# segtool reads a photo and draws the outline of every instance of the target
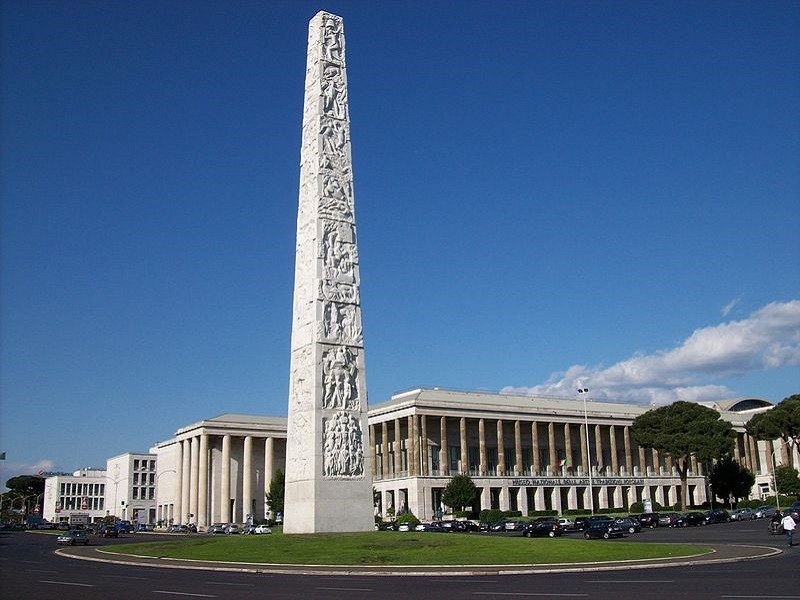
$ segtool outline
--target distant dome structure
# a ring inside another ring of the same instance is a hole
[[[702,403],[719,411],[742,412],[763,409],[768,409],[773,407],[772,403],[766,400],[755,398],[738,398],[740,399],[722,400],[706,403]]]

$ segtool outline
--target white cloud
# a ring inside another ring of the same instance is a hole
[[[721,313],[723,317],[727,317],[733,309],[740,301],[742,297],[738,297],[732,300],[721,309]]]
[[[800,299],[784,303],[773,302],[755,311],[745,319],[697,329],[677,347],[648,354],[637,354],[608,368],[574,365],[564,372],[552,374],[545,383],[531,387],[506,387],[500,392],[533,395],[573,396],[578,386],[590,387],[592,397],[625,402],[665,404],[676,400],[702,401],[735,396],[726,386],[707,383],[712,380],[770,369],[800,366]]]

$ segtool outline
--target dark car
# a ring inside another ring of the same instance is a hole
[[[723,523],[727,522],[731,522],[731,517],[727,510],[723,509],[713,509],[706,512],[705,517],[706,523],[711,524]]]
[[[97,532],[99,536],[106,538],[112,537],[117,538],[119,537],[119,533],[116,527],[112,525],[104,525]]]
[[[800,524],[800,501],[795,502],[783,512],[784,516],[789,514],[793,518],[796,523]]]
[[[614,520],[618,524],[626,531],[630,534],[642,532],[641,531],[642,528],[640,523],[637,519],[629,517],[622,517]]]
[[[671,512],[667,513],[660,513],[658,519],[658,526],[668,527],[672,525],[675,520],[680,517],[680,514],[676,512]]]
[[[210,534],[225,534],[225,525],[221,524],[211,524],[213,525],[209,526],[207,532]]]
[[[589,524],[583,535],[587,539],[595,539],[599,538],[608,539],[616,537],[623,537],[625,532],[619,524],[612,520],[605,521],[599,520]]]
[[[454,530],[460,532],[468,532],[466,533],[475,532],[479,532],[480,528],[478,524],[472,521],[467,520],[465,521],[456,521],[454,526]]]
[[[658,526],[659,513],[644,513],[637,516],[642,527],[654,528]]]
[[[672,527],[678,527],[701,526],[706,525],[705,514],[698,512],[690,512],[680,516],[672,523]]]
[[[573,531],[584,531],[588,525],[588,517],[576,517],[574,520]]]
[[[116,527],[119,533],[134,533],[134,528],[132,524],[129,520],[121,520],[116,523]]]
[[[541,518],[524,524],[522,531],[523,537],[548,537],[553,538],[562,535],[562,530],[556,518]]]
[[[77,545],[78,544],[89,545],[89,536],[87,530],[69,530],[58,535],[57,544]]]

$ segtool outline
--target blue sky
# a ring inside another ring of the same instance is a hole
[[[594,398],[643,403],[755,396],[776,402],[800,389],[800,4],[794,2],[198,2],[58,2],[5,0],[2,4],[0,208],[2,226],[0,451],[8,452],[0,476],[103,464],[110,455],[147,449],[185,424],[226,412],[286,415],[301,121],[308,21],[320,8],[344,16],[369,400],[378,404],[397,391],[423,386],[572,396],[577,384],[588,386]]]

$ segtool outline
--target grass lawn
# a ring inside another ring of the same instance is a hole
[[[630,540],[587,540],[575,537],[529,539],[503,536],[400,532],[369,532],[348,534],[217,536],[188,537],[184,539],[106,546],[103,551],[143,556],[253,563],[327,565],[507,565],[597,562],[689,556],[710,552],[709,548],[683,544],[645,543]]]

